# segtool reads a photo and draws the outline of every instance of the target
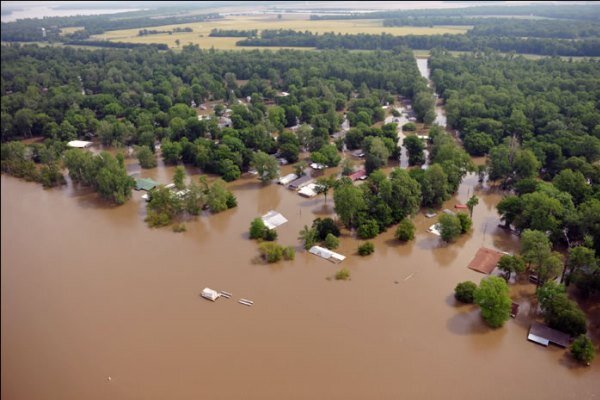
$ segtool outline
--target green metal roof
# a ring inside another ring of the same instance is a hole
[[[159,185],[159,183],[154,181],[150,178],[137,178],[135,182],[136,184],[136,190],[143,190],[148,191]]]

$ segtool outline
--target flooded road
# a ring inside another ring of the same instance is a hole
[[[436,118],[434,122],[435,123],[443,127],[447,127],[447,120],[446,116],[445,111],[442,105],[442,99],[438,98],[436,94],[436,104],[435,108]],[[416,58],[417,66],[421,75],[428,80],[428,86],[432,87],[432,82],[430,79],[430,70],[428,66],[428,58]]]
[[[357,241],[344,231],[338,252],[349,257],[339,266],[300,250],[297,233],[315,218],[333,215],[332,196],[306,199],[278,185],[263,185],[250,175],[228,185],[238,198],[238,207],[216,215],[203,215],[186,222],[187,232],[177,234],[168,229],[150,229],[144,224],[145,206],[139,191],[124,206],[110,207],[88,191],[69,186],[51,190],[7,176],[1,176],[2,399],[14,400],[61,399],[322,399],[480,399],[598,399],[600,362],[587,369],[575,366],[563,350],[554,347],[544,348],[527,341],[533,285],[512,285],[512,296],[522,304],[522,313],[497,331],[485,327],[475,306],[456,305],[452,293],[458,281],[478,281],[484,276],[465,267],[481,245],[513,253],[519,247],[515,237],[498,228],[499,219],[494,209],[502,194],[479,184],[475,174],[467,176],[456,196],[443,205],[449,209],[476,193],[481,200],[474,212],[473,231],[449,246],[425,230],[436,221],[418,214],[416,240],[402,245],[393,240],[393,227],[374,240],[376,252],[365,258],[356,255]],[[258,261],[257,243],[248,239],[248,222],[272,209],[280,212],[290,221],[278,228],[279,243],[298,247],[295,261],[266,265]],[[169,183],[174,169],[162,165],[147,172],[129,161],[128,171]],[[198,297],[204,287],[229,291],[234,298],[210,302]],[[351,280],[344,283],[330,279],[343,266],[351,271]],[[243,296],[256,302],[248,308],[235,302]],[[287,165],[281,175],[292,172]]]

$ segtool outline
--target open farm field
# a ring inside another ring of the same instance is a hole
[[[290,19],[286,17],[279,19],[275,16],[235,16],[215,21],[153,27],[148,29],[160,31],[171,31],[175,28],[191,27],[194,32],[180,32],[166,33],[138,36],[138,32],[144,28],[111,31],[92,37],[92,40],[107,40],[120,42],[141,43],[164,43],[172,47],[178,47],[176,41],[179,40],[179,45],[196,44],[203,48],[213,48],[230,50],[236,48],[235,43],[243,39],[238,37],[210,37],[209,35],[212,29],[262,30],[269,29],[291,29],[299,31],[310,31],[316,33],[334,32],[344,34],[373,34],[388,33],[399,36],[403,35],[460,34],[464,33],[471,27],[465,26],[408,27],[382,27],[382,20],[342,20],[330,21],[324,20]]]

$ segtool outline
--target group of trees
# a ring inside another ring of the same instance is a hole
[[[512,302],[509,293],[509,289],[505,280],[499,277],[491,276],[490,277],[482,279],[479,286],[470,281],[461,282],[456,286],[454,295],[457,300],[466,303],[475,303],[480,307],[482,319],[492,328],[500,328],[510,318],[511,306]]]
[[[319,49],[392,50],[401,47],[422,50],[429,50],[437,48],[442,48],[452,51],[480,51],[491,49],[502,52],[514,52],[532,54],[568,56],[587,56],[591,57],[600,56],[600,41],[597,37],[578,39],[567,39],[557,40],[553,38],[537,37],[497,36],[490,34],[470,35],[466,34],[414,35],[396,36],[387,33],[375,34],[343,34],[334,32],[319,34],[307,31],[301,32],[290,30],[279,30],[273,31],[263,30],[260,37],[250,37],[237,42],[237,46],[270,46],[314,47]]]
[[[551,281],[536,289],[536,295],[539,303],[546,323],[551,327],[566,333],[572,336],[578,336],[587,332],[586,321],[585,315],[576,303],[568,298],[564,286]]]
[[[213,213],[218,213],[237,206],[237,200],[233,194],[227,189],[223,181],[217,179],[210,185],[205,177],[201,176],[197,183],[193,181],[187,186],[184,181],[184,174],[183,169],[177,170],[174,178],[175,190],[173,190],[161,185],[151,190],[149,194],[150,199],[147,205],[147,212],[146,221],[150,227],[159,227],[171,224],[175,218],[179,217],[185,214],[192,215],[199,215],[203,209],[207,209]]]
[[[1,152],[0,163],[2,172],[30,181],[35,181],[40,183],[47,188],[56,186],[66,183],[62,171],[62,162],[61,157],[65,148],[64,144],[58,141],[51,141],[29,145],[16,141],[1,144]]]
[[[306,226],[300,231],[298,239],[300,240],[306,250],[308,250],[318,243],[329,249],[333,250],[339,246],[339,242],[340,230],[336,223],[330,218],[316,218],[313,222],[311,227]]]
[[[600,119],[596,99],[600,95],[599,64],[593,61],[570,62],[557,59],[529,60],[494,54],[479,54],[454,57],[445,52],[433,52],[430,63],[436,88],[445,99],[448,123],[459,131],[464,140],[465,148],[473,155],[489,154],[487,168],[490,180],[499,182],[502,188],[512,190],[496,207],[507,228],[513,228],[521,234],[524,260],[536,272],[541,283],[560,275],[564,262],[560,254],[552,251],[553,246],[566,246],[570,249],[566,266],[570,266],[572,251],[579,260],[573,271],[568,267],[564,274],[567,283],[574,282],[582,295],[591,295],[600,291],[600,271],[595,260],[600,248],[600,201],[598,197],[600,190]],[[518,271],[521,265],[506,263],[506,273]],[[587,257],[577,257],[585,253]],[[497,73],[499,67],[503,74]]]
[[[95,155],[90,152],[78,149],[71,149],[64,152],[64,165],[68,169],[70,178],[73,182],[86,186],[90,186],[104,198],[117,204],[122,204],[131,197],[131,192],[135,185],[134,179],[127,174],[123,155],[119,153],[114,157],[110,153],[105,152]]]
[[[313,161],[336,167],[340,160],[336,147],[329,144],[331,135],[340,129],[342,110],[347,109],[347,118],[355,130],[355,145],[361,145],[365,135],[381,137],[391,155],[397,150],[394,142],[395,128],[387,126],[380,130],[369,126],[383,119],[382,104],[394,101],[393,95],[431,97],[431,92],[419,74],[409,51],[370,53],[331,52],[327,54],[291,51],[272,53],[249,52],[225,54],[186,46],[180,53],[160,52],[147,48],[128,51],[89,51],[67,48],[55,49],[12,45],[3,47],[2,88],[2,140],[40,136],[63,141],[96,137],[105,145],[138,146],[136,154],[146,168],[154,165],[153,157],[144,146],[153,152],[156,141],[162,141],[162,156],[167,164],[186,163],[219,175],[227,181],[236,179],[251,167],[265,166],[265,181],[274,176],[274,161],[271,156],[277,154],[291,162],[297,161],[301,150],[305,148],[313,152]],[[198,121],[196,110],[189,105],[218,99],[230,106],[228,114],[232,127],[223,127],[217,117]],[[238,98],[251,97],[250,103],[240,104]],[[284,130],[296,125],[295,133]],[[246,80],[246,84],[238,85],[239,80]],[[290,95],[277,95],[284,90]]]
[[[223,29],[213,28],[208,36],[215,37],[255,37],[258,33],[258,29],[247,30]]]
[[[19,19],[13,22],[1,22],[1,40],[11,42],[46,41],[66,41],[87,39],[92,35],[99,34],[112,30],[143,28],[207,21],[221,18],[219,14],[183,15],[173,15],[173,9],[167,11],[163,8],[159,9],[104,15],[99,15],[59,17],[46,17],[41,20],[36,18]],[[69,34],[61,35],[61,28],[78,27],[83,28]],[[42,32],[41,27],[45,28],[45,33]]]

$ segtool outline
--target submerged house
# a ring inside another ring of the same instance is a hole
[[[343,261],[346,257],[340,254],[334,252],[330,250],[323,247],[318,246],[314,246],[310,248],[309,252],[314,255],[316,255],[327,260],[335,263],[339,263]]]
[[[274,229],[288,221],[282,214],[276,211],[272,210],[271,210],[266,214],[261,217],[261,218],[265,225],[268,229]]]
[[[292,190],[297,190],[311,183],[313,179],[309,175],[305,175],[293,181],[289,184],[288,188]]]

